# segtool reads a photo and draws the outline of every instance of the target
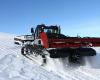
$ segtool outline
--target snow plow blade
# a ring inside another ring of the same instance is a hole
[[[78,55],[82,57],[83,56],[92,56],[96,55],[96,51],[94,49],[90,48],[75,48],[77,49],[69,48],[60,48],[58,49],[52,49],[48,51],[50,53],[50,57],[53,58],[62,58],[75,55]]]

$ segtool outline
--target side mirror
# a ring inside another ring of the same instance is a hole
[[[31,28],[31,33],[34,34],[34,28]]]

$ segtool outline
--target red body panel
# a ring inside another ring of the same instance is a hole
[[[92,47],[100,47],[100,38],[77,38],[79,37],[75,38],[63,39],[48,39],[49,43],[49,47],[52,48],[61,48],[64,47],[62,48],[67,47],[87,47],[85,46]]]
[[[49,48],[47,35],[45,34],[47,33],[44,32],[40,33],[40,36],[42,40],[43,44],[45,48]]]

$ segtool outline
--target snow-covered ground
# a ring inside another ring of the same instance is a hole
[[[100,48],[95,48],[96,52],[97,50],[97,55],[92,57],[87,58],[87,57],[84,58],[85,62],[86,63],[82,66],[73,64],[74,65],[67,64],[67,59],[55,59],[57,60],[50,59],[50,61],[47,67],[46,68],[38,65],[37,63],[32,61],[21,55],[20,50],[21,50],[21,46],[15,45],[13,40],[14,36],[14,35],[4,33],[0,33],[0,80],[99,80],[100,78]]]

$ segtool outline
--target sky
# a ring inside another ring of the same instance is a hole
[[[30,34],[30,28],[33,27],[35,28],[37,24],[55,25],[60,25],[61,27],[61,32],[66,35],[73,36],[81,36],[100,37],[100,0],[0,0],[0,32],[4,32],[14,34],[20,35],[25,34]]]

